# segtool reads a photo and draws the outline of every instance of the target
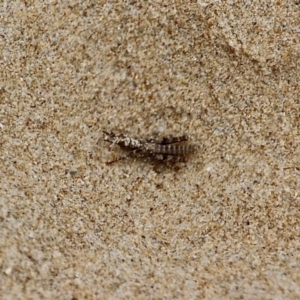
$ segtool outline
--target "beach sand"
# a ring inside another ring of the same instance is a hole
[[[296,1],[254,1],[249,4],[239,1],[95,1],[19,1],[3,2],[0,6],[0,45],[1,49],[0,88],[0,293],[2,299],[279,299],[300,299],[300,162],[299,118],[300,114],[300,4]],[[187,161],[169,165],[157,164],[151,159],[132,157],[106,164],[127,154],[123,149],[105,142],[102,129],[140,139],[186,135],[197,150]]]

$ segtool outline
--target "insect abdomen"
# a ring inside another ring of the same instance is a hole
[[[154,151],[152,152],[159,154],[180,155],[184,155],[192,152],[193,150],[193,148],[189,145],[179,145],[171,144],[169,145],[156,145]]]

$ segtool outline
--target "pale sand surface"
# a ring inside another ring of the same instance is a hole
[[[0,299],[281,299],[300,299],[300,132],[299,128],[300,104],[300,1],[93,1],[9,1],[0,3],[0,177]],[[137,137],[143,137],[187,134],[199,148],[187,163],[179,163],[178,167],[156,169],[151,162],[132,158],[106,166],[107,162],[124,154],[117,146],[110,148],[103,140],[102,128]]]

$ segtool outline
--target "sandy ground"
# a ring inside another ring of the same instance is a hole
[[[300,1],[80,1],[65,1],[9,1],[0,3],[0,179],[0,293],[2,299],[279,299],[300,299],[300,162],[299,118],[300,114]],[[124,155],[124,151],[117,146],[110,147],[103,139],[102,129],[143,139],[186,134],[198,149],[187,161],[171,166],[156,166],[151,159],[130,158],[107,165],[106,163]]]

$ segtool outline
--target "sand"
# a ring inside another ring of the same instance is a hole
[[[2,299],[279,299],[300,299],[300,162],[299,118],[300,114],[300,1],[71,1],[65,1],[8,1],[0,3],[0,64],[0,295]],[[123,150],[104,141],[102,129],[140,139],[187,135],[198,150],[185,162],[158,166],[153,160],[133,157],[106,164],[125,155]]]

